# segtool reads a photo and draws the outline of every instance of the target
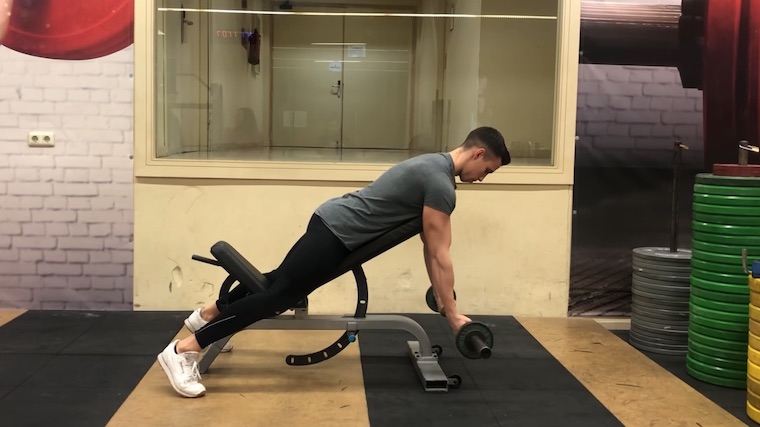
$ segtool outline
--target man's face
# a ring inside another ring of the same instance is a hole
[[[461,182],[469,183],[483,181],[485,177],[499,169],[501,165],[501,160],[497,157],[487,157],[485,149],[479,148],[474,151],[472,158],[465,165],[460,176]]]

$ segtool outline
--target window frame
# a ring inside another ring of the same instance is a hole
[[[157,158],[155,146],[155,103],[156,99],[155,84],[155,35],[156,3],[152,0],[134,2],[134,173],[136,178],[217,179],[318,182],[342,182],[346,183],[369,182],[375,179],[393,164],[386,163],[314,162],[301,161],[297,162],[241,160],[183,159]],[[501,168],[486,179],[487,184],[514,184],[573,185],[577,96],[578,54],[580,26],[580,0],[563,0],[558,2],[556,80],[554,100],[554,120],[552,166],[531,166],[514,164]]]

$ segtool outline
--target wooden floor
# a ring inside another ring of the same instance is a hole
[[[335,332],[246,330],[233,337],[234,351],[220,355],[203,378],[208,394],[198,399],[182,398],[175,394],[154,356],[172,339],[187,336],[182,313],[162,318],[160,313],[50,313],[50,324],[45,324],[45,312],[28,313],[0,310],[0,425],[112,426],[167,426],[206,425],[243,426],[473,426],[566,426],[735,426],[754,425],[740,409],[744,403],[743,390],[725,389],[706,394],[698,381],[688,381],[636,349],[594,320],[583,318],[533,318],[481,317],[495,332],[494,356],[488,360],[465,360],[453,346],[453,338],[437,315],[413,315],[426,330],[434,343],[443,345],[442,368],[459,372],[465,380],[462,388],[441,394],[424,393],[403,348],[408,336],[376,331],[360,332],[358,345],[351,345],[332,360],[305,368],[284,365],[283,354],[318,349],[335,339]],[[130,373],[100,372],[92,360],[108,362],[116,358],[144,361]],[[108,395],[107,391],[128,388],[99,403],[77,395],[101,386],[98,395]],[[116,345],[130,334],[135,335],[143,332],[142,345],[133,347],[130,354]],[[25,367],[12,372],[9,362],[27,360]],[[55,346],[37,347],[54,335],[58,337]],[[39,333],[35,340],[18,334]],[[30,365],[35,357],[42,358],[38,366]],[[106,332],[117,324],[120,331]]]

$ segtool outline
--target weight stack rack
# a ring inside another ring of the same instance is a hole
[[[755,259],[760,257],[760,178],[716,174],[714,169],[713,174],[697,174],[694,189],[692,228],[692,251],[690,285],[687,371],[691,376],[707,383],[734,388],[747,388],[748,365],[748,342],[756,340],[760,341],[760,323],[753,333],[750,329],[750,294],[742,258],[742,250],[746,250],[748,258]],[[760,322],[760,312],[756,320]]]
[[[747,367],[747,399],[746,408],[748,417],[754,421],[760,423],[760,340],[756,337],[760,337],[760,261],[756,260],[752,262],[751,271],[748,278],[749,282],[750,295],[749,316],[749,341]]]

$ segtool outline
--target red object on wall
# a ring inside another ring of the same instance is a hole
[[[704,156],[706,164],[721,163],[736,163],[738,154],[737,116],[738,100],[736,91],[737,85],[739,56],[744,54],[739,52],[740,26],[742,7],[742,0],[712,0],[707,3],[705,31],[703,87],[704,129]]]
[[[76,60],[90,59],[105,56],[121,50],[133,43],[134,0],[14,0],[8,30],[2,42],[4,46],[19,52],[35,56],[53,59]]]

